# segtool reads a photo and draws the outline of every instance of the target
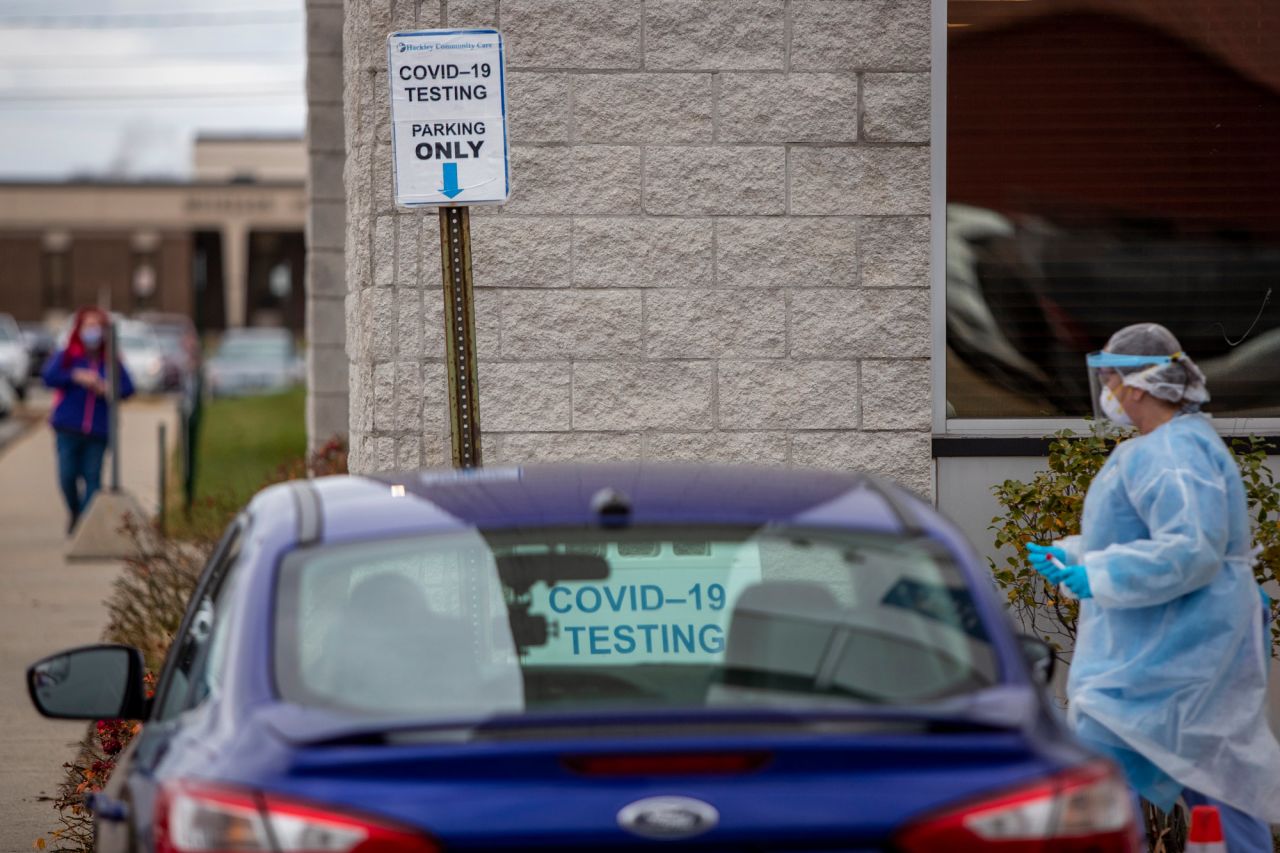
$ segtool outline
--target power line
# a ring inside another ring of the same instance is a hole
[[[247,10],[235,12],[130,13],[71,15],[22,15],[0,16],[0,28],[17,29],[103,30],[112,29],[161,29],[218,26],[238,26],[301,23],[302,17],[298,10]]]
[[[120,102],[107,102],[92,104],[58,103],[41,104],[31,103],[22,103],[9,105],[0,100],[0,114],[13,115],[19,113],[35,114],[40,113],[64,113],[71,114],[104,111],[140,110],[146,108],[146,103],[131,105]],[[165,110],[184,110],[227,109],[243,111],[252,107],[277,110],[284,106],[284,95],[274,95],[265,97],[255,98],[253,103],[246,103],[243,97],[219,100],[213,99],[194,100],[183,104],[163,104]],[[159,108],[161,104],[152,104]]]
[[[59,67],[74,68],[97,67],[132,67],[149,68],[159,64],[169,64],[170,60],[185,59],[193,63],[219,63],[223,61],[256,60],[255,64],[285,65],[295,61],[300,63],[305,60],[305,54],[300,47],[297,51],[257,51],[224,53],[192,51],[155,53],[149,52],[131,55],[117,54],[94,55],[90,54],[12,54],[0,56],[0,68],[9,69]],[[270,59],[278,59],[278,62],[265,62]]]
[[[257,87],[240,89],[176,91],[172,89],[144,91],[100,90],[61,90],[10,92],[0,92],[0,105],[10,103],[54,106],[61,105],[93,105],[108,101],[114,103],[125,101],[162,101],[216,99],[246,99],[292,97],[304,97],[305,93],[301,86],[269,88]]]

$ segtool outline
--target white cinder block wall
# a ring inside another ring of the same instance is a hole
[[[447,463],[449,457],[437,219],[435,212],[398,212],[393,204],[385,38],[392,30],[444,26],[499,26],[507,39],[513,191],[506,208],[472,208],[485,463],[570,459],[669,458],[865,468],[897,479],[921,493],[930,493],[929,88],[929,0],[348,0],[345,4],[346,234],[346,341],[349,360],[351,465],[357,472]]]

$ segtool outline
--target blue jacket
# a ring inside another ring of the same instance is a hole
[[[55,430],[84,434],[106,439],[109,433],[108,404],[106,398],[90,392],[73,381],[72,376],[74,370],[86,368],[95,370],[106,379],[105,363],[101,359],[82,356],[69,359],[64,366],[63,351],[58,351],[46,362],[42,374],[45,385],[61,393],[49,420]],[[122,363],[119,371],[121,400],[134,394],[133,382]]]

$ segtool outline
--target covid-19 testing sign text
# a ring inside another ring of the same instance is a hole
[[[506,121],[506,107],[503,42],[498,30],[441,30],[392,33],[388,39],[396,203],[403,206],[459,205],[506,202],[510,187]]]

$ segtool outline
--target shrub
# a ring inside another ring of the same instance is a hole
[[[207,502],[217,525],[187,530],[188,539],[167,536],[154,525],[126,518],[124,529],[134,543],[139,556],[127,560],[107,602],[109,620],[103,641],[136,646],[146,659],[148,685],[152,687],[184,614],[194,585],[221,532],[242,508],[235,501],[217,498]],[[118,758],[141,727],[141,723],[115,720],[95,722],[80,743],[76,758],[63,766],[66,772],[53,801],[61,826],[36,842],[36,847],[66,853],[93,853],[92,819],[84,805],[85,796],[102,790]],[[303,477],[347,473],[346,444],[336,437],[310,456],[283,463],[264,480],[262,487]]]

